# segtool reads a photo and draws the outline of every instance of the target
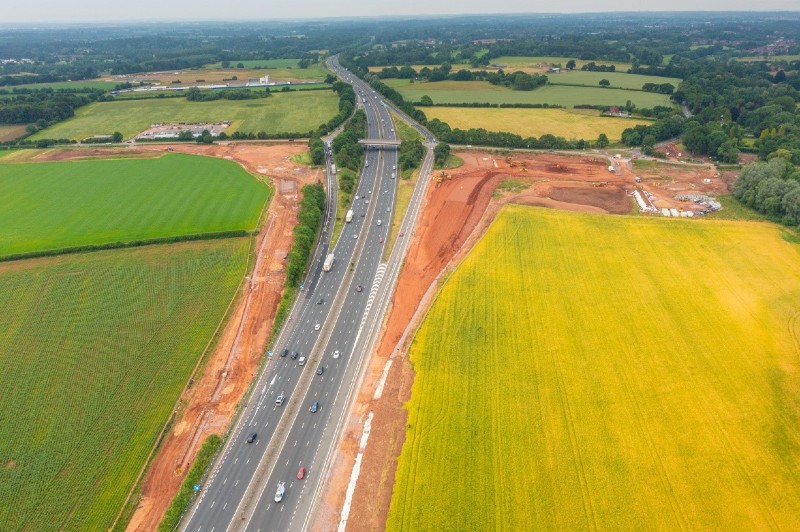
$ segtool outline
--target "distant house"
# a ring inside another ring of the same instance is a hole
[[[549,72],[555,73],[559,73],[561,72],[561,68],[559,67],[550,67]]]
[[[603,113],[604,115],[618,117],[624,117],[628,118],[631,115],[626,111],[622,110],[616,106],[611,106],[608,110]]]

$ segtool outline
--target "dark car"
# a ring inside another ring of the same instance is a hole
[[[288,348],[284,348],[280,355],[282,357],[283,357],[287,356],[289,352]]]
[[[296,352],[296,351],[292,353],[291,358],[293,359],[297,359],[299,356],[299,352]]]
[[[319,403],[320,402],[316,401],[311,405],[310,410],[311,413],[315,413],[318,411],[319,407]]]
[[[256,432],[252,432],[248,437],[246,441],[248,443],[252,443],[256,440],[257,436],[257,434]]]
[[[324,303],[324,299],[322,298],[320,298],[317,303],[319,305],[323,304]]]
[[[324,371],[324,367],[323,366],[319,366],[316,371],[317,376],[318,375],[322,375]]]

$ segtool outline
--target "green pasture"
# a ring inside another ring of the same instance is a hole
[[[554,84],[579,85],[598,87],[600,80],[605,79],[609,81],[611,88],[615,88],[641,90],[643,85],[647,83],[653,83],[658,84],[671,83],[676,89],[681,81],[679,78],[674,78],[655,76],[650,76],[613,72],[593,72],[576,70],[547,74],[549,83]]]
[[[37,83],[0,87],[8,90],[12,90],[16,88],[35,89],[51,89],[55,90],[62,89],[92,89],[113,90],[118,82],[95,79],[93,80],[84,80],[60,82]]]
[[[570,107],[583,104],[596,105],[617,105],[624,106],[628,100],[640,108],[650,108],[660,105],[669,106],[671,103],[668,96],[654,93],[610,88],[548,85],[532,91],[516,91],[509,88],[494,85],[484,81],[453,81],[409,83],[409,80],[387,79],[385,83],[399,91],[406,100],[417,102],[424,95],[430,96],[435,104],[475,103],[508,104],[549,104]]]
[[[490,62],[494,64],[506,65],[503,71],[510,72],[517,70],[533,70],[540,71],[544,70],[539,65],[545,63],[548,65],[555,64],[560,64],[562,68],[566,68],[567,62],[571,59],[575,60],[577,69],[592,61],[566,57],[538,56],[533,57],[529,56],[503,56],[501,57],[493,58]],[[609,61],[597,59],[593,61],[598,65],[614,65],[617,72],[626,72],[632,65],[626,62]]]
[[[119,130],[127,139],[157,123],[190,123],[231,121],[231,126],[227,129],[228,134],[238,131],[245,133],[265,131],[269,134],[310,131],[335,116],[338,111],[338,96],[332,91],[297,91],[283,93],[275,91],[270,98],[247,100],[218,100],[207,102],[192,102],[182,98],[158,98],[94,103],[77,109],[74,117],[39,132],[33,136],[33,140],[46,138],[78,140],[100,134],[109,134]]]
[[[0,163],[0,256],[19,253],[212,232],[255,229],[264,204],[270,195],[270,189],[232,161],[190,155],[168,154],[156,159],[119,159],[42,163]]]

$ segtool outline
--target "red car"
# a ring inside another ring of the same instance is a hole
[[[362,292],[363,290],[363,286],[359,285],[358,286],[356,289],[357,292]]]
[[[304,478],[306,474],[306,468],[304,467],[300,467],[297,474],[297,479],[301,480],[304,479]]]
[[[383,243],[384,241],[384,237],[380,237],[379,239],[379,243]]]

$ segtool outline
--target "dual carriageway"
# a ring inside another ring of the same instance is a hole
[[[328,250],[336,209],[336,179],[331,170],[332,159],[326,142],[327,207],[321,239],[299,297],[275,345],[275,351],[251,389],[251,393],[213,469],[184,520],[181,529],[192,532],[247,531],[297,531],[309,529],[330,470],[335,449],[389,301],[407,246],[407,237],[398,237],[388,263],[382,262],[391,231],[398,172],[397,150],[366,149],[365,164],[353,197],[353,220],[345,224],[333,250]],[[392,107],[363,82],[340,67],[335,58],[330,58],[327,65],[353,87],[367,115],[367,138],[394,144],[398,141],[388,107]],[[410,235],[418,213],[432,163],[432,153],[429,149],[400,234]],[[330,271],[322,272],[323,259],[329,251],[334,253],[335,261]],[[434,144],[429,132],[418,125],[414,126],[424,132],[429,148]],[[281,502],[275,502],[278,485],[285,487]],[[280,355],[285,351],[299,354],[297,359]],[[309,411],[315,401],[320,406],[315,414]],[[297,479],[300,467],[305,468],[305,478]],[[279,395],[286,397],[282,405],[275,404]],[[306,357],[305,366],[298,365],[299,357]]]

